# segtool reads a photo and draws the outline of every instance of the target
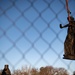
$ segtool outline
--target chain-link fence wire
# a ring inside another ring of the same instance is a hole
[[[64,67],[70,71],[74,71],[75,67],[74,66],[75,61],[69,60],[67,60],[63,59],[64,49],[64,43],[66,36],[67,32],[67,28],[64,29],[60,29],[59,26],[60,23],[64,25],[64,24],[68,23],[67,20],[67,14],[65,6],[65,0],[0,0],[0,63],[1,69],[5,64],[9,64],[12,69],[20,68],[21,66],[26,65],[30,65],[35,67],[39,67],[43,66],[50,65],[57,67]],[[69,7],[72,12],[72,16],[75,16],[75,8],[74,10],[75,4],[75,0],[69,0]]]

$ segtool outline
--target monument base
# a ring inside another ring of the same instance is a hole
[[[64,56],[63,59],[74,60],[75,60],[75,55],[62,55]]]

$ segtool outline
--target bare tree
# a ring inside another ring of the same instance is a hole
[[[53,75],[53,67],[51,66],[47,66],[45,67],[41,67],[40,70],[40,75]]]
[[[31,70],[31,75],[39,75],[39,73],[37,69],[33,68]]]
[[[56,75],[69,75],[66,69],[62,68],[55,68],[56,72],[54,72],[58,74]]]
[[[69,75],[67,71],[68,70],[66,70],[63,68],[53,68],[52,66],[48,66],[46,67],[41,67],[40,70],[40,75]]]

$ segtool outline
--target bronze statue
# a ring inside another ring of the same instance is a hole
[[[67,35],[64,43],[64,59],[68,59],[75,60],[75,21],[73,17],[71,15],[70,17],[70,21],[68,16],[68,19],[67,17],[69,24],[67,24],[63,26],[61,25],[63,24],[60,24],[60,28],[63,28],[68,27]]]
[[[3,71],[2,70],[2,75],[11,75],[11,73],[9,69],[9,66],[7,65],[5,65]]]

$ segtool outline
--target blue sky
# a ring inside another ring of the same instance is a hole
[[[2,69],[3,68],[5,64],[9,64],[11,69],[14,67],[16,68],[14,69],[20,68],[24,65],[32,66],[38,68],[42,66],[44,66],[51,65],[55,67],[63,67],[67,69],[72,72],[73,70],[74,72],[75,68],[74,65],[75,61],[69,60],[65,60],[63,59],[64,49],[64,43],[66,36],[67,32],[67,28],[63,29],[60,29],[59,26],[60,23],[63,24],[63,25],[68,23],[67,18],[67,14],[66,9],[65,0],[1,0],[0,3],[0,69]],[[71,15],[75,17],[75,8],[74,10],[75,4],[75,0],[69,0],[69,7],[72,13]]]

